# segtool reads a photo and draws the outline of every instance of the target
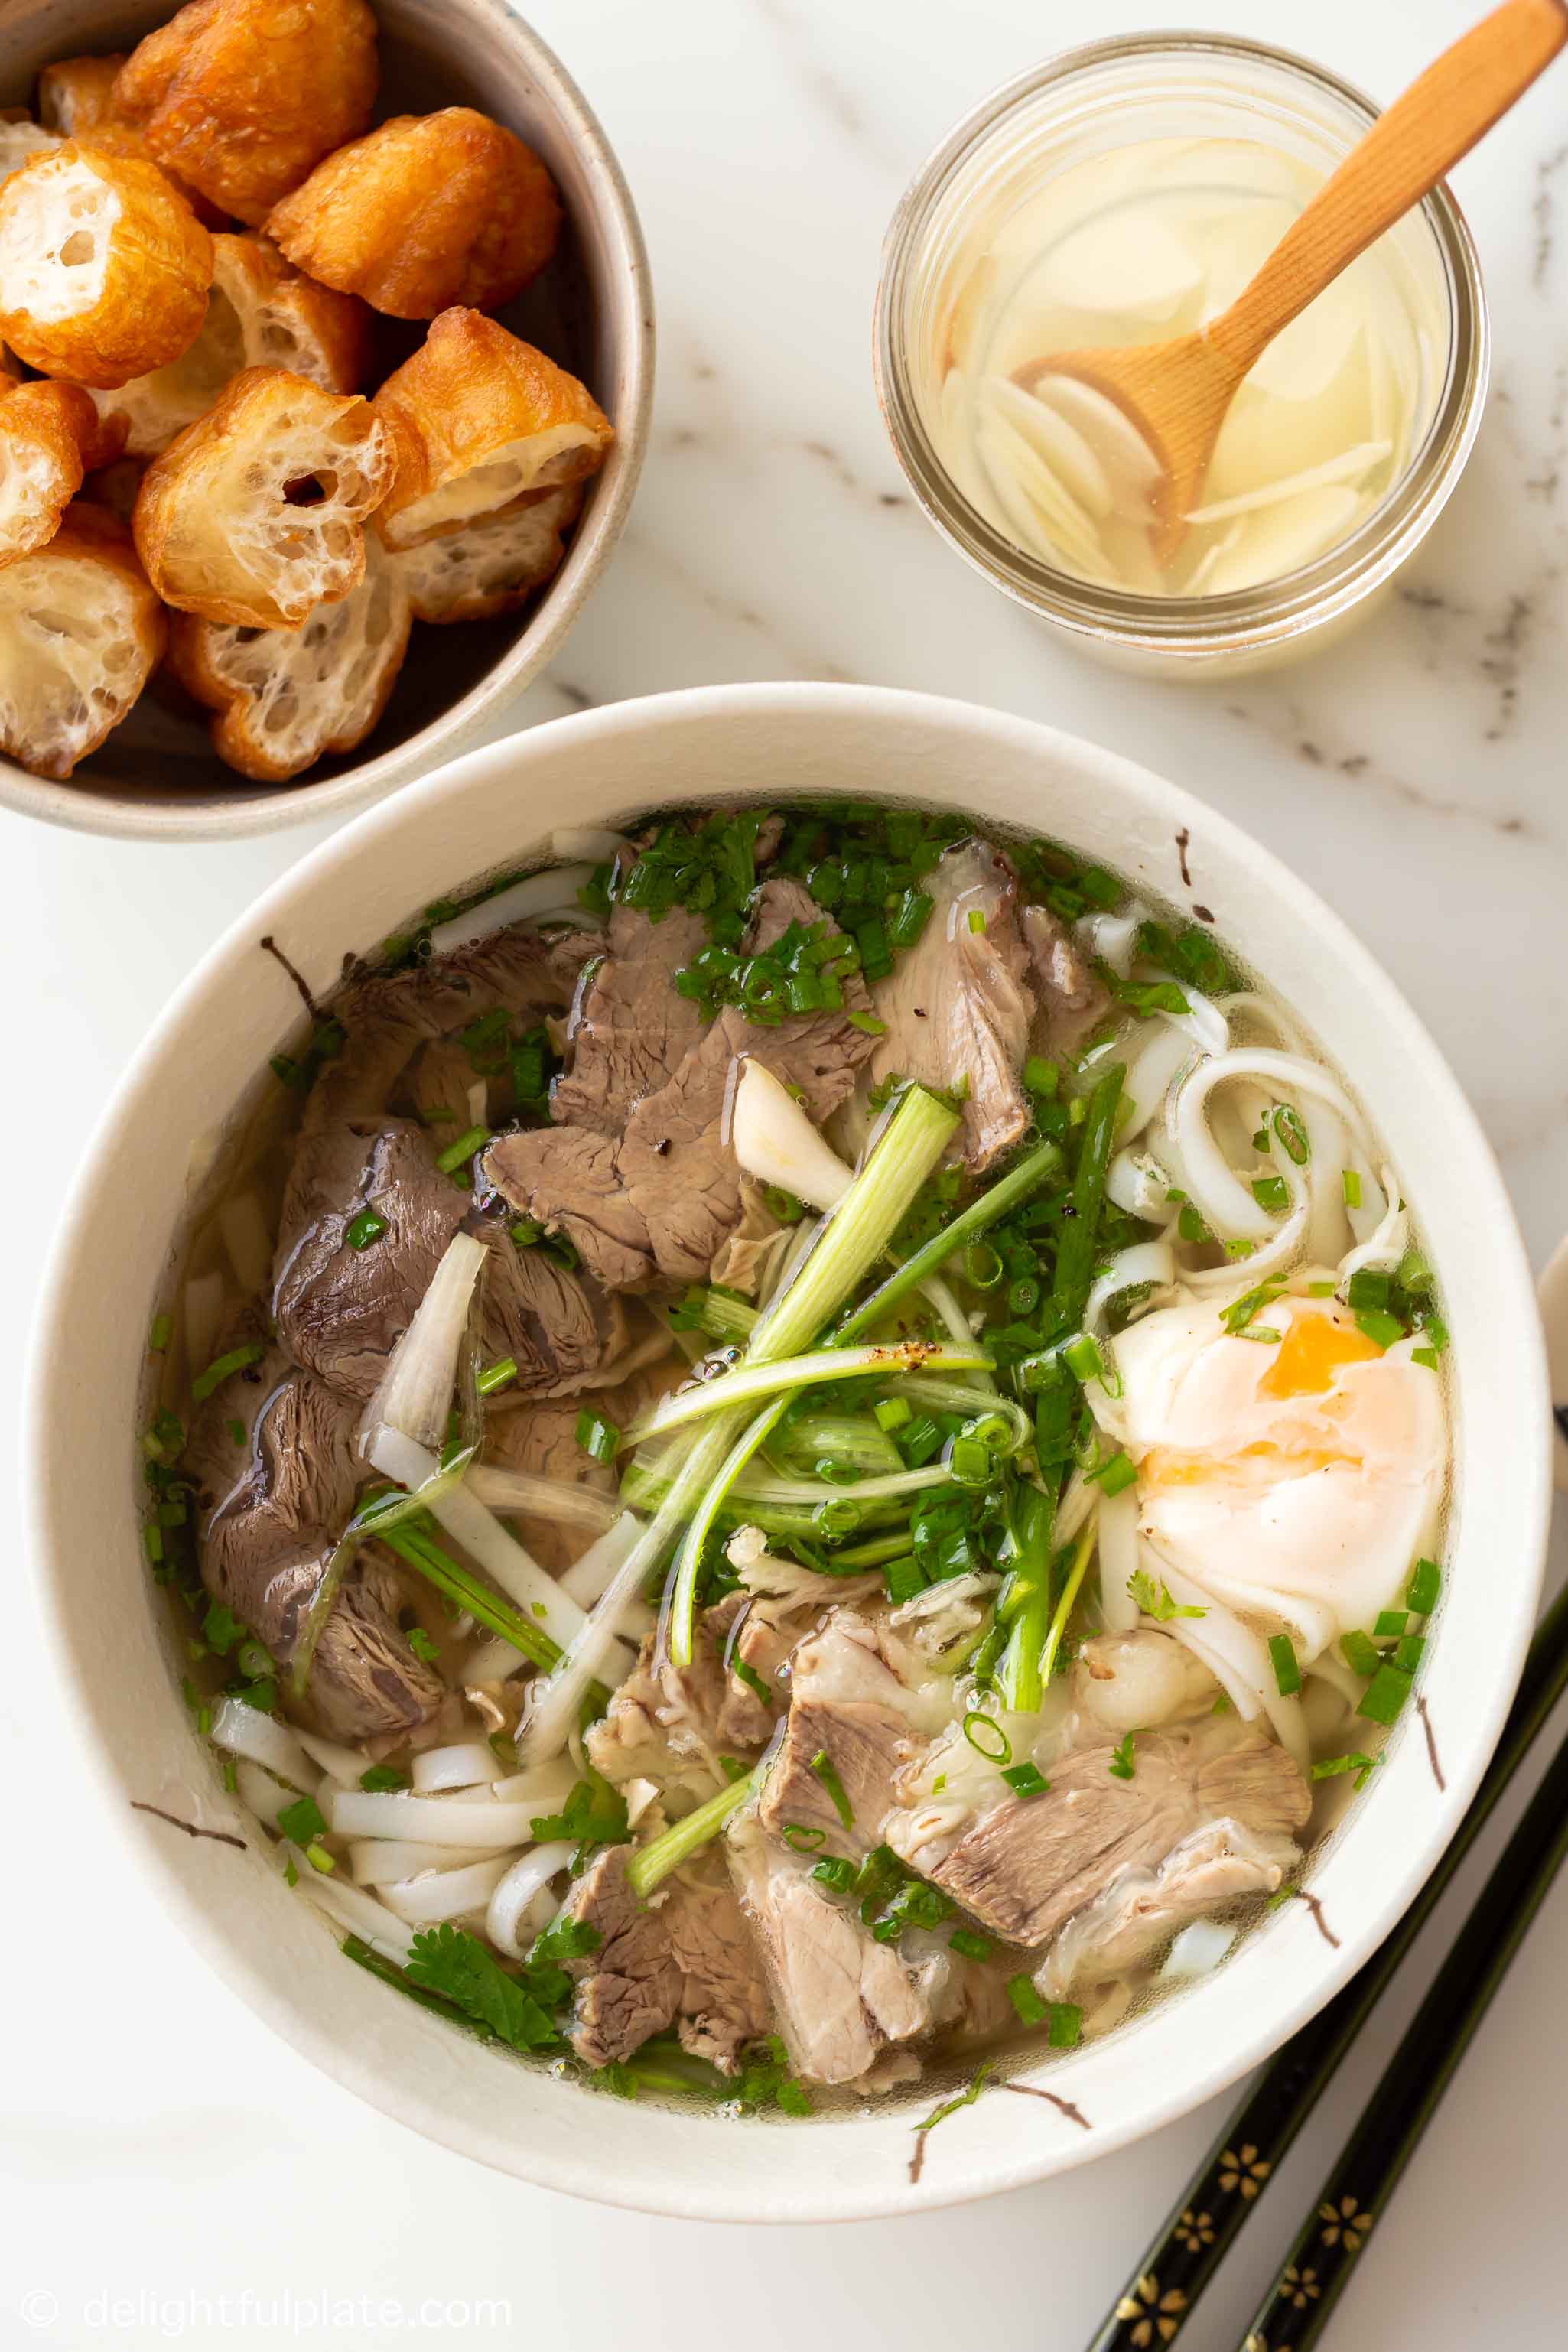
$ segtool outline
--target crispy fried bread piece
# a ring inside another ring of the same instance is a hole
[[[115,79],[126,58],[123,53],[64,59],[44,68],[39,75],[37,95],[38,120],[47,131],[64,137],[90,136],[120,152],[139,154],[151,163],[155,161],[142,134],[117,108],[112,92]],[[228,215],[174,172],[165,174],[186,199],[199,221],[210,228],[226,226]]]
[[[377,310],[405,319],[429,319],[454,303],[492,310],[510,299],[550,260],[563,215],[554,182],[540,158],[510,131],[475,110],[454,106],[428,115],[395,117],[329,157],[268,217],[267,229],[289,257],[321,283],[361,295]]]
[[[0,109],[0,184],[4,181],[34,153],[47,152],[60,144],[58,135],[37,122],[23,109]]]
[[[317,285],[283,260],[270,242],[258,233],[214,236],[214,275],[207,312],[200,333],[177,361],[110,392],[94,394],[101,413],[125,418],[128,453],[144,458],[161,454],[177,434],[206,413],[228,381],[244,368],[263,365],[284,368],[331,392],[355,392],[369,369],[371,314],[359,300]]]
[[[379,79],[374,16],[364,0],[194,0],[138,46],[116,79],[113,101],[121,115],[141,129],[155,159],[238,219],[258,227],[277,201],[304,180],[322,156],[364,131],[370,121]]]
[[[334,395],[287,371],[252,367],[234,377],[207,415],[187,428],[147,467],[132,519],[137,547],[151,580],[166,603],[212,620],[263,629],[296,628],[317,604],[336,602],[355,587],[365,571],[363,521],[385,493],[392,466],[384,429],[363,397]]]
[[[174,614],[168,664],[190,693],[216,712],[212,727],[213,746],[226,762],[252,779],[276,782],[298,775],[325,753],[350,751],[369,734],[381,716],[404,659],[412,624],[408,598],[393,564],[372,535],[366,541],[365,576],[348,596],[331,605],[319,605],[298,630],[255,633],[183,614]]]
[[[0,186],[0,333],[24,361],[47,374],[110,389],[179,357],[202,328],[213,268],[212,239],[163,174],[150,163],[86,138],[35,153]]]
[[[163,653],[165,615],[135,556],[129,535],[105,510],[79,503],[72,507],[47,546],[0,571],[0,749],[34,772],[62,782],[125,716]]]
[[[386,379],[372,401],[390,434],[395,457],[394,483],[377,515],[377,527],[389,549],[403,550],[502,509],[529,493],[583,479],[599,469],[613,436],[613,427],[582,383],[537,350],[473,309],[453,308],[436,318],[420,350]]]
[[[39,72],[37,94],[38,121],[47,129],[64,136],[75,136],[123,119],[115,109],[112,93],[115,78],[126,60],[125,52],[97,56],[85,56],[50,64]]]
[[[0,375],[0,567],[28,555],[52,539],[86,472],[112,462],[119,456],[124,438],[122,425],[101,423],[89,394],[78,386],[37,380],[15,385]]]
[[[502,511],[390,558],[410,596],[415,617],[426,623],[445,624],[485,618],[520,607],[557,570],[564,552],[563,535],[581,509],[584,493],[581,484],[569,484],[528,497]]]

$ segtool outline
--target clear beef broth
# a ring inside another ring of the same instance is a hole
[[[202,1191],[155,1355],[162,1388],[145,1440],[151,1561],[180,1608],[189,1698],[230,1788],[279,1841],[279,1862],[372,1973],[508,2045],[616,2092],[789,2116],[942,2084],[984,2058],[1070,2051],[1211,1969],[1303,1873],[1411,1693],[1437,1589],[1447,1438],[1436,1292],[1373,1133],[1287,1010],[1258,992],[1214,937],[1054,845],[974,837],[963,817],[830,804],[663,821],[468,908],[436,907],[303,1029]]]

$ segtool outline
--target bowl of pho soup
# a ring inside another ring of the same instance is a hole
[[[1545,1379],[1530,1279],[1501,1182],[1469,1108],[1415,1016],[1341,922],[1260,847],[1169,782],[1048,728],[914,694],[763,685],[689,692],[583,715],[468,756],[307,857],[220,943],[166,1012],[107,1115],[63,1222],[32,1379],[30,1510],[54,1627],[121,1822],[162,1902],[247,2000],[331,2074],[424,2134],[545,2186],[691,2217],[809,2220],[892,2213],[1018,2185],[1127,2143],[1243,2074],[1344,1982],[1397,1917],[1464,1811],[1498,1736],[1534,1614],[1547,1507]]]

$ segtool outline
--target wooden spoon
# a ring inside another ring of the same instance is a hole
[[[1373,241],[1421,199],[1515,102],[1568,41],[1568,0],[1508,0],[1444,53],[1384,114],[1308,205],[1232,306],[1201,329],[1159,345],[1068,351],[1026,363],[1014,379],[1030,392],[1048,376],[1068,376],[1112,402],[1142,436],[1151,450],[1155,552],[1167,562],[1177,550],[1199,496],[1221,425],[1237,390],[1265,348]]]

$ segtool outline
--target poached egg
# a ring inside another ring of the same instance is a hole
[[[1447,1456],[1447,1411],[1441,1377],[1411,1359],[1420,1335],[1384,1349],[1336,1300],[1281,1295],[1254,1315],[1253,1327],[1279,1336],[1247,1339],[1226,1331],[1221,1307],[1188,1299],[1153,1312],[1119,1336],[1114,1351],[1124,1391],[1116,1420],[1138,1474],[1139,1530],[1158,1555],[1220,1604],[1269,1630],[1286,1629],[1304,1660],[1315,1657],[1348,1629],[1365,1629],[1401,1595],[1415,1559],[1432,1545],[1441,1505]]]

